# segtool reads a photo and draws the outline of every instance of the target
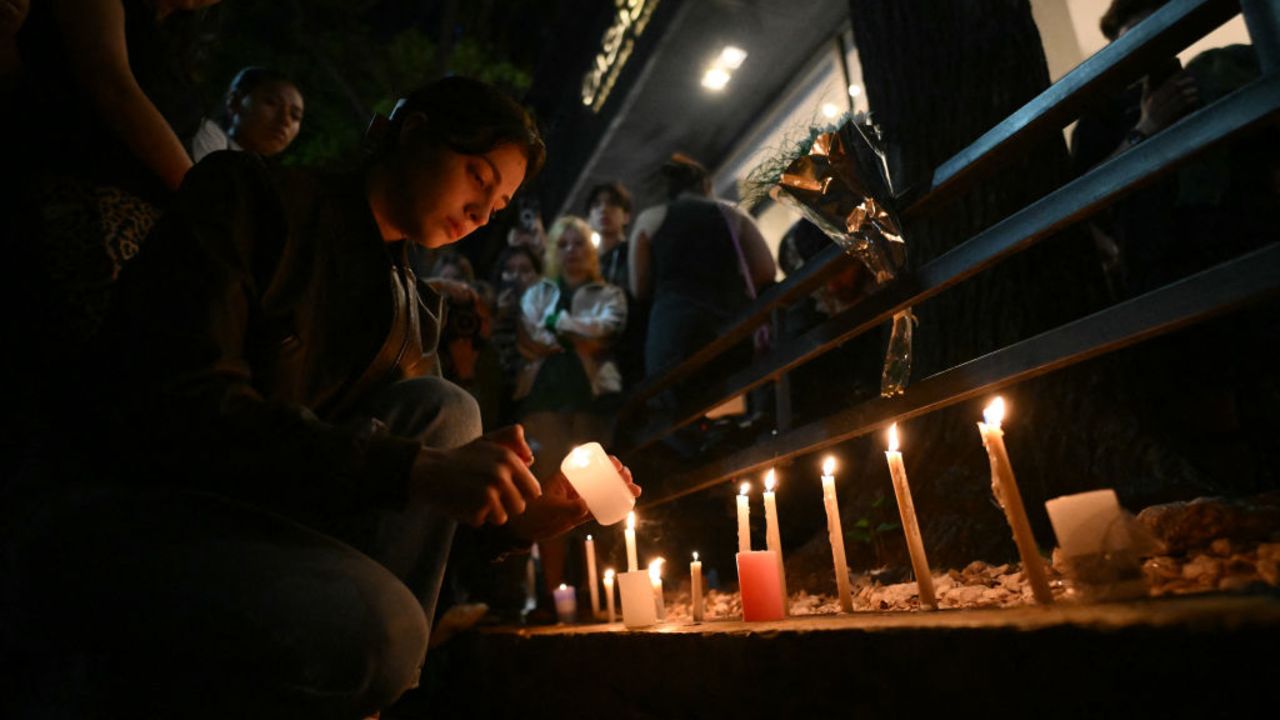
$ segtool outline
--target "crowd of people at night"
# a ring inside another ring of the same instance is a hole
[[[211,111],[196,99],[185,20],[219,0],[0,0],[0,89],[6,96],[6,177],[12,182],[0,218],[8,247],[10,370],[7,399],[0,641],[11,658],[0,670],[25,684],[12,717],[39,717],[49,703],[113,718],[144,706],[149,717],[375,717],[418,681],[456,525],[471,525],[467,551],[494,557],[538,545],[545,591],[565,578],[565,536],[589,515],[558,469],[571,447],[593,440],[615,449],[631,429],[617,423],[634,390],[713,340],[783,270],[791,273],[826,243],[811,225],[793,227],[776,260],[750,214],[713,196],[707,168],[681,153],[654,160],[667,190],[661,204],[635,208],[629,187],[642,178],[603,179],[568,216],[508,212],[547,159],[538,125],[521,105],[485,83],[454,76],[425,84],[371,128],[361,160],[343,171],[315,170],[280,161],[305,125],[305,88],[271,67],[247,66],[230,81],[221,106]],[[1106,116],[1080,123],[1077,158],[1081,171],[1172,123],[1205,99],[1187,68],[1145,85]],[[1140,229],[1155,220],[1140,197],[1093,227],[1119,281],[1137,293],[1188,263],[1195,244],[1153,246]],[[683,389],[698,387],[770,349],[759,336],[645,405],[657,413],[675,407]],[[503,248],[489,267],[477,267],[453,246],[497,217],[512,217]],[[853,267],[812,298],[814,314],[829,318],[864,294]],[[1280,179],[1272,165],[1236,200],[1274,202]],[[686,459],[706,450],[707,437],[693,430],[672,435],[666,450]],[[743,424],[768,415],[768,404],[753,397],[740,411]],[[633,493],[641,489],[614,458]]]

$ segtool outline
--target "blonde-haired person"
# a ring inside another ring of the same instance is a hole
[[[548,358],[572,349],[590,393],[595,398],[620,392],[621,386],[616,364],[608,350],[626,325],[627,309],[625,295],[618,286],[602,282],[596,249],[590,242],[591,229],[584,219],[566,215],[556,221],[551,228],[544,264],[544,277],[526,290],[521,301],[522,317],[518,347],[527,362],[517,383],[515,398],[523,401],[524,413],[536,410],[548,403],[560,408],[563,388],[545,386],[560,369],[543,378]],[[541,397],[549,389],[557,398]],[[572,358],[567,369],[572,369]]]
[[[580,276],[596,281],[604,281],[600,270],[598,250],[589,242],[592,232],[589,222],[577,216],[566,215],[555,221],[548,235],[548,242],[543,250],[544,278],[555,280],[560,279],[562,266],[566,260],[574,265],[571,272],[575,277]],[[571,251],[571,257],[563,258],[567,251]]]
[[[567,216],[556,221],[549,232],[544,277],[529,287],[522,297],[517,346],[526,363],[518,376],[515,394],[519,418],[532,445],[538,448],[532,469],[536,477],[549,477],[558,471],[560,462],[574,445],[596,440],[607,446],[611,440],[613,420],[621,400],[622,379],[611,349],[627,323],[627,305],[623,289],[602,281],[596,248],[590,243],[591,227],[582,218]],[[564,542],[564,538],[539,543],[547,587],[555,587],[563,580]]]

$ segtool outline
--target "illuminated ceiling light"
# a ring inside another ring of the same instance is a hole
[[[734,46],[727,46],[723,48],[719,57],[718,64],[723,67],[732,70],[736,70],[742,65],[748,54],[745,50]]]
[[[730,74],[724,70],[718,67],[714,67],[707,70],[702,79],[701,83],[703,87],[715,91],[721,90],[726,86],[730,79]]]
[[[831,119],[835,118],[839,113],[838,107],[831,103],[824,103],[821,108],[822,113],[826,118]]]
[[[856,98],[862,94],[862,87],[857,84],[851,84],[848,89],[849,96]]]

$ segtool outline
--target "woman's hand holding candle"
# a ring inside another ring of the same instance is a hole
[[[588,519],[589,512],[584,502],[568,482],[562,473],[558,472],[543,484],[541,496],[529,502],[525,513],[511,519],[510,529],[520,539],[530,541],[545,539],[564,533]],[[615,457],[609,456],[631,493],[638,498],[643,490],[634,482],[631,472]]]
[[[620,471],[620,465],[606,454],[599,442],[590,442],[573,448],[560,463],[560,470],[584,502],[598,523],[607,526],[622,521],[635,506],[635,496],[630,490],[629,484]]]

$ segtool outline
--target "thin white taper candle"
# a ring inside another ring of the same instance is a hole
[[[824,460],[822,482],[823,496],[828,526],[829,541],[832,549],[834,570],[840,604],[843,611],[849,613],[853,612],[853,607],[842,528],[834,482],[834,458],[828,457]]]
[[[1003,439],[1002,423],[1004,412],[1004,401],[998,396],[984,411],[985,423],[979,421],[978,426],[989,456],[993,493],[1004,511],[1012,529],[1015,542],[1021,558],[1024,572],[1031,586],[1036,601],[1041,604],[1051,604],[1053,600],[1042,558],[1039,553],[1029,523]]]

